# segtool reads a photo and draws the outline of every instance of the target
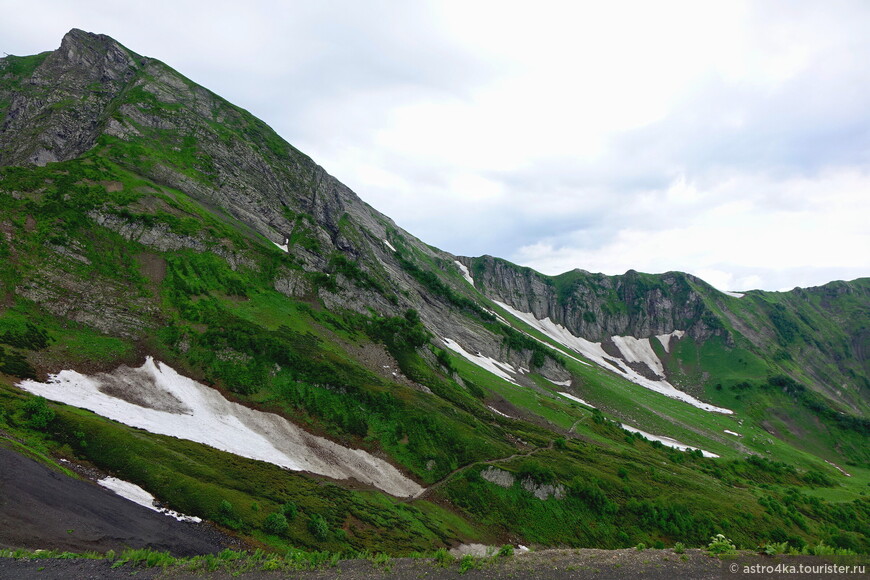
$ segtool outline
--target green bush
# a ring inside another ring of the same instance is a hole
[[[298,507],[293,501],[288,501],[282,505],[282,512],[288,521],[292,521],[297,516],[298,512]]]
[[[319,514],[313,514],[309,517],[308,526],[309,531],[318,541],[325,541],[329,536],[330,529],[328,524],[324,517]]]
[[[736,553],[736,547],[730,540],[720,533],[712,537],[710,542],[707,547],[707,551],[712,555],[723,555]]]
[[[45,397],[38,396],[27,400],[24,404],[23,410],[27,426],[33,429],[41,431],[45,431],[51,422],[55,417],[55,411],[47,406]]]
[[[287,518],[281,513],[275,512],[268,515],[264,521],[263,528],[267,533],[275,535],[285,535],[289,530],[289,524]]]

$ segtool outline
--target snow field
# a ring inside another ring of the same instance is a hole
[[[413,496],[421,492],[423,488],[399,472],[394,466],[359,449],[350,449],[308,433],[280,416],[251,409],[226,399],[217,391],[179,374],[171,368],[148,357],[143,366],[136,369],[121,367],[108,375],[87,376],[68,369],[51,376],[45,384],[28,379],[17,385],[24,390],[53,400],[89,410],[113,420],[154,433],[190,440],[245,457],[268,462],[295,471],[306,471],[340,480],[351,478],[374,486],[395,496]],[[136,391],[106,392],[106,385],[119,385],[135,385]],[[178,404],[166,411],[166,406],[154,402],[174,399]]]
[[[540,320],[530,313],[521,312],[502,302],[493,301],[505,310],[556,341],[608,370],[615,370],[631,382],[674,399],[680,400],[703,410],[725,414],[733,414],[731,410],[714,406],[703,402],[677,389],[665,380],[651,380],[628,368],[619,360],[607,354],[600,344],[575,336],[564,327],[547,318]],[[664,373],[662,365],[649,344],[649,339],[638,339],[631,337],[611,337],[626,361],[653,363],[652,370],[661,369],[661,377]]]

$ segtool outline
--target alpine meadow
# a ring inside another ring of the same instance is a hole
[[[0,58],[0,450],[67,482],[100,480],[178,517],[154,514],[182,528],[209,528],[213,550],[186,538],[134,541],[123,532],[48,523],[42,512],[5,518],[0,547],[82,552],[148,548],[187,557],[232,548],[279,554],[435,555],[462,544],[543,548],[706,548],[719,533],[742,549],[870,551],[870,278],[778,292],[725,293],[686,273],[602,275],[578,269],[552,277],[493,256],[457,257],[419,240],[372,207],[258,119],[157,60],[135,53],[111,38],[73,29],[54,52]],[[21,472],[6,471],[5,486]]]

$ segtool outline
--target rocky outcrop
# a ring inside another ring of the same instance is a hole
[[[560,500],[565,498],[566,491],[563,485],[559,484],[538,483],[528,476],[519,482],[524,490],[542,501],[552,497]],[[509,472],[489,465],[485,470],[481,471],[480,475],[485,480],[501,487],[508,488],[512,487],[516,481],[516,476]]]
[[[153,319],[158,309],[145,298],[131,298],[129,288],[108,280],[85,279],[57,268],[45,268],[33,272],[16,287],[16,294],[35,302],[53,314],[87,325],[104,333],[131,339],[138,339],[155,326]]]
[[[647,337],[685,329],[690,336],[702,340],[721,332],[695,287],[706,284],[688,274],[673,272],[657,275],[640,274],[632,270],[621,276],[608,276],[577,270],[555,277],[550,277],[490,256],[479,258],[459,258],[462,262],[472,269],[476,286],[490,298],[503,302],[518,310],[531,313],[538,319],[548,318],[565,327],[575,335],[594,341],[603,341],[613,336]]]
[[[63,39],[59,49],[47,55],[31,76],[13,89],[0,82],[0,101],[4,96],[11,101],[0,126],[0,165],[25,164],[43,165],[76,157],[93,147],[109,118],[113,101],[118,97],[139,69],[141,58],[129,51],[107,36],[91,34],[73,28]],[[0,62],[0,78],[4,77],[5,66]]]

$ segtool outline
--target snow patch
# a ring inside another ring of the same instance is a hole
[[[620,351],[624,360],[628,362],[632,362],[643,363],[659,377],[664,378],[665,374],[662,363],[653,350],[648,337],[639,339],[631,336],[613,336],[611,339]]]
[[[841,468],[837,465],[827,460],[824,461],[841,472],[844,476],[849,477],[852,475],[848,473]]]
[[[725,429],[724,432],[725,433],[733,436],[742,437],[742,435],[738,433]]]
[[[745,295],[744,293],[729,291],[723,291],[723,293],[729,296],[737,298],[741,298]]]
[[[499,415],[503,417],[509,418],[513,419],[514,418],[509,415],[503,413],[491,406],[487,406],[490,410]]]
[[[508,326],[511,326],[509,322],[502,316],[498,313],[492,310],[484,308],[484,310],[490,314],[492,314],[498,320],[504,324]]]
[[[564,392],[559,391],[561,392],[557,393],[567,398],[584,405],[590,407],[594,409],[596,407],[581,399],[571,394]]]
[[[502,302],[493,301],[508,312],[565,346],[608,370],[615,370],[631,382],[674,399],[682,401],[706,411],[732,415],[731,410],[714,406],[703,402],[677,389],[665,380],[651,380],[639,374],[631,368],[627,368],[611,357],[604,351],[600,343],[592,342],[574,335],[564,327],[553,322],[549,317],[539,320],[533,314],[521,312]],[[614,337],[614,342],[625,346],[631,357],[650,356],[643,353],[647,348],[655,357],[647,338],[645,345],[637,345],[641,340],[630,337]],[[659,360],[655,368],[662,368]]]
[[[286,237],[285,240],[284,244],[279,244],[275,242],[271,242],[277,247],[285,252],[289,252],[289,241]]]
[[[45,384],[28,379],[17,384],[26,391],[53,400],[89,410],[116,421],[151,432],[190,440],[245,457],[272,463],[291,470],[306,471],[340,480],[351,478],[374,486],[392,495],[404,497],[417,495],[423,491],[422,487],[399,472],[394,466],[359,449],[350,449],[308,433],[280,416],[251,409],[225,399],[218,391],[179,374],[169,366],[148,357],[142,367],[134,369],[122,366],[111,373],[88,376],[69,369],[51,376]],[[176,400],[179,405],[168,408],[159,401]],[[124,391],[125,385],[135,385],[134,397]]]
[[[494,374],[499,377],[519,386],[512,376],[518,374],[518,371],[511,365],[480,354],[472,354],[466,351],[455,341],[448,338],[441,339],[448,348],[474,364]]]
[[[391,251],[396,252],[396,249],[392,246],[388,240],[384,239],[383,242]]]
[[[202,521],[200,517],[184,515],[178,512],[157,506],[154,496],[139,486],[129,482],[113,477],[107,477],[96,481],[99,485],[139,505],[174,518],[179,521],[198,523]]]
[[[572,385],[572,381],[573,380],[570,379],[563,381],[556,381],[550,380],[551,383],[558,386],[568,387]]]
[[[666,446],[684,451],[689,450],[697,450],[700,448],[691,447],[669,437],[653,435],[639,429],[622,424],[621,427],[626,430],[633,433],[637,433],[652,441],[657,441]],[[720,456],[711,452],[701,449],[701,451],[704,457],[713,458],[717,458]]]
[[[475,285],[474,281],[472,277],[468,268],[464,264],[457,260],[455,260],[455,263],[458,267],[462,273],[466,281],[473,286]]]
[[[656,335],[656,337],[660,342],[664,348],[665,352],[669,352],[671,339],[674,338],[680,339],[685,335],[685,331],[681,330],[676,330],[668,334]]]

